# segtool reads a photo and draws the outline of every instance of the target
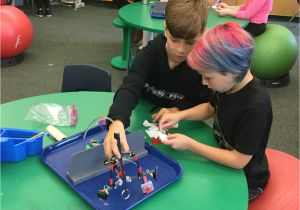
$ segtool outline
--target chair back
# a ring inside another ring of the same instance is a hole
[[[62,87],[61,92],[65,92],[86,91],[92,91],[111,92],[111,74],[110,72],[98,67],[94,65],[84,64],[71,64],[69,65],[65,65],[64,70],[63,76]]]

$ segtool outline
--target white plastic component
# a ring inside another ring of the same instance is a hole
[[[123,180],[122,179],[118,179],[115,183],[116,186],[122,186],[123,184]]]
[[[163,140],[167,140],[168,138],[169,137],[165,134],[161,133],[159,135],[159,139]]]
[[[150,123],[149,121],[145,120],[143,123],[144,126],[147,127],[157,127],[157,123]]]
[[[60,141],[64,139],[65,138],[67,138],[67,136],[62,133],[62,132],[52,125],[49,125],[46,129],[46,130],[52,137],[58,141]]]

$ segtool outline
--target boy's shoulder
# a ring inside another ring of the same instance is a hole
[[[148,42],[147,46],[142,49],[142,51],[146,51],[148,53],[154,53],[159,54],[167,50],[165,49],[166,43],[166,38],[162,35],[164,34],[158,34],[154,39]]]
[[[267,90],[263,85],[259,79],[255,78],[254,78],[244,91],[243,98],[244,102],[248,104],[264,104],[269,106],[271,103],[270,95],[269,94]]]
[[[222,99],[222,101],[237,104],[242,107],[247,107],[251,104],[269,104],[270,102],[270,98],[269,94],[267,90],[261,83],[259,79],[255,78],[248,83],[248,84],[238,91],[234,93],[230,94],[219,93],[215,93],[215,97],[223,98]]]
[[[157,46],[165,46],[166,42],[166,39],[163,34],[158,34],[154,39],[149,42],[151,44],[153,44]]]
[[[254,77],[252,81],[251,82],[250,88],[254,91],[258,93],[259,94],[265,95],[269,96],[269,94],[266,88],[258,78]]]

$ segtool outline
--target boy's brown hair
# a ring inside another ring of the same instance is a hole
[[[171,35],[176,38],[181,39],[188,40],[192,40],[199,34],[204,32],[207,20],[209,6],[206,0],[169,0],[166,7],[165,12],[165,16],[166,26]]]

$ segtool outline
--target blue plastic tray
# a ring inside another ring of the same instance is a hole
[[[165,10],[167,3],[168,2],[158,2],[154,3],[152,6],[151,4],[150,14],[151,12],[151,17],[155,18],[164,19],[165,17]]]
[[[145,142],[145,148],[148,152],[148,155],[138,160],[143,170],[147,169],[151,170],[158,166],[158,177],[156,181],[152,177],[148,176],[146,177],[151,180],[154,186],[154,191],[149,194],[143,194],[141,189],[142,179],[137,179],[130,183],[126,183],[126,187],[130,190],[131,194],[127,200],[122,199],[121,195],[122,187],[110,191],[108,200],[104,202],[100,199],[97,196],[98,189],[102,189],[104,185],[108,185],[110,172],[106,172],[102,174],[81,183],[74,185],[70,180],[66,178],[67,168],[67,164],[72,155],[83,150],[84,144],[92,138],[102,138],[106,135],[106,130],[95,128],[93,130],[89,131],[84,142],[83,139],[84,132],[75,135],[63,141],[51,145],[44,149],[41,155],[41,160],[49,167],[74,190],[91,205],[95,209],[111,210],[126,209],[130,209],[147,198],[161,190],[178,179],[182,176],[182,169],[178,162],[165,155],[150,145]],[[126,175],[136,175],[137,170],[135,165],[131,163],[127,163],[124,168]],[[144,138],[139,140],[144,141]]]
[[[31,156],[39,154],[42,150],[42,142],[44,134],[39,135],[38,137],[32,138],[30,137],[32,137],[40,133],[40,132],[32,130],[19,129],[13,128],[2,128],[0,129],[0,133],[1,145],[0,143],[1,151],[1,161],[8,162],[14,162],[19,161],[24,159],[28,156]]]

